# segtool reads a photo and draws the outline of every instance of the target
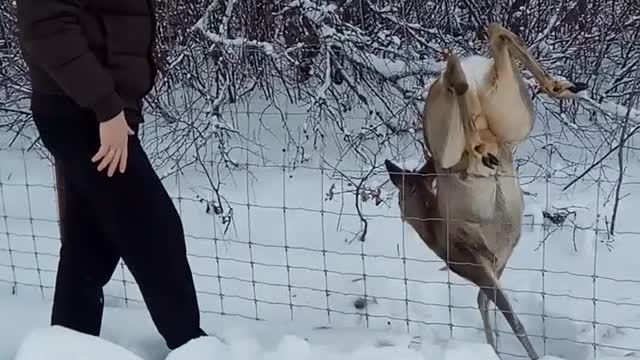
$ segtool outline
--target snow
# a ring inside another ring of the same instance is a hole
[[[612,116],[616,117],[625,118],[628,116],[630,121],[634,123],[640,122],[640,110],[626,107],[626,106],[609,101],[603,101],[599,103],[589,97],[583,92],[580,97],[582,99],[586,101],[591,105],[599,109],[605,113]]]
[[[197,340],[169,354],[147,314],[139,291],[126,267],[121,266],[105,289],[107,294],[104,332],[99,339],[56,327],[47,327],[59,248],[51,168],[46,161],[24,150],[33,143],[23,138],[7,149],[12,136],[0,135],[0,359],[46,360],[50,358],[131,359],[325,359],[499,359],[485,342],[476,302],[477,289],[448,271],[441,271],[443,263],[428,250],[410,227],[400,221],[394,191],[383,170],[363,183],[363,188],[379,196],[361,203],[356,213],[353,182],[370,167],[341,154],[337,146],[331,146],[332,138],[363,138],[372,131],[355,118],[369,119],[362,114],[346,114],[353,104],[342,103],[327,114],[309,114],[276,97],[263,102],[252,95],[224,104],[236,109],[218,109],[231,93],[223,91],[206,106],[207,124],[206,137],[213,139],[223,130],[238,135],[218,149],[215,143],[202,151],[205,163],[216,162],[223,146],[234,160],[252,165],[229,174],[212,164],[206,177],[198,166],[190,166],[180,177],[168,177],[165,183],[182,216],[205,328],[225,341],[213,337]],[[519,154],[543,159],[539,166],[522,166],[523,189],[527,190],[522,238],[501,280],[536,349],[548,359],[624,359],[640,357],[639,223],[637,217],[639,167],[633,153],[627,154],[628,166],[614,235],[607,235],[614,204],[611,192],[613,185],[602,173],[616,173],[616,163],[598,168],[566,191],[561,190],[571,179],[566,158],[580,158],[580,163],[599,157],[581,147],[599,148],[597,133],[609,119],[576,119],[560,114],[565,127],[591,129],[579,143],[569,133],[566,146],[537,133],[537,148],[525,144]],[[379,9],[369,2],[369,13],[395,25],[377,34],[340,21],[343,3],[293,0],[272,17],[296,7],[319,29],[325,58],[324,81],[317,85],[317,98],[327,100],[340,86],[331,83],[331,73],[339,70],[344,57],[383,78],[403,96],[426,84],[413,84],[437,75],[445,63],[429,58],[419,61],[397,29],[405,30],[423,51],[440,50],[431,37],[447,42],[438,28],[423,28],[429,19],[394,17],[393,2]],[[284,49],[282,43],[252,40],[237,30],[233,16],[236,0],[227,0],[220,27],[213,29],[204,15],[191,30],[202,32],[214,47],[257,50],[284,64],[295,64],[290,56],[302,43]],[[588,90],[576,95],[581,103],[620,119],[629,114],[633,133],[640,128],[640,111],[611,101],[593,101]],[[500,358],[510,360],[522,355],[522,349],[500,314],[495,320]],[[419,156],[404,153],[414,140],[393,139],[394,159],[408,169],[420,166]],[[357,148],[376,166],[392,154],[364,141]],[[155,149],[167,156],[173,149],[157,150],[188,124],[182,122],[160,130]],[[365,77],[344,74],[344,80],[363,100],[372,84]],[[323,129],[321,149],[312,149],[296,124]],[[552,41],[546,37],[560,18],[555,13],[533,43],[546,53]],[[477,79],[487,71],[487,59],[472,56],[462,63]],[[560,226],[543,215],[564,211],[569,215]],[[285,167],[302,148],[296,171]],[[466,16],[459,6],[450,13],[463,24]],[[368,227],[363,242],[355,241],[364,229],[359,217],[366,218]],[[397,120],[396,108],[383,112],[381,118]],[[350,184],[335,174],[340,170],[356,179]],[[212,194],[212,182],[218,181],[222,200]],[[224,219],[206,208],[223,206]],[[158,169],[160,174],[174,174],[177,169],[166,166]],[[341,121],[340,131],[330,132],[331,121]],[[222,3],[213,0],[204,12],[208,14]],[[619,71],[622,75],[637,64],[632,61]],[[365,102],[371,116],[376,99]],[[549,125],[542,113],[536,126]],[[180,56],[169,67],[174,67],[188,57]],[[190,152],[184,162],[198,162]],[[170,106],[195,106],[177,101]],[[344,148],[356,145],[337,140]],[[514,17],[530,10],[521,7]],[[219,89],[233,81],[229,76]],[[536,171],[541,178],[530,182]],[[184,136],[182,146],[192,141]]]
[[[139,350],[140,356],[120,345],[118,338],[112,341],[102,338],[84,334],[58,326],[36,328],[28,333],[19,344],[14,360],[51,360],[56,359],[83,360],[87,359],[96,360],[147,360],[156,359],[177,360],[207,360],[211,359],[242,360],[381,360],[389,359],[406,360],[465,360],[469,359],[486,360],[500,360],[488,345],[453,341],[443,341],[438,343],[422,344],[422,349],[412,349],[402,344],[385,343],[380,341],[374,342],[376,335],[374,331],[365,332],[364,337],[372,341],[353,344],[348,350],[335,345],[345,341],[345,333],[333,330],[324,330],[322,336],[284,332],[275,336],[271,343],[255,334],[240,335],[227,342],[223,342],[212,336],[198,338],[171,352],[154,355],[152,351]],[[140,311],[127,310],[126,316],[141,317]],[[120,339],[132,333],[131,329],[126,329],[118,334]],[[540,360],[565,360],[554,356],[545,356]],[[615,360],[624,358],[605,357],[599,360]],[[149,349],[155,343],[151,341],[148,345]],[[351,334],[346,335],[358,335],[353,329]],[[5,301],[0,301],[1,305],[7,305]],[[141,350],[145,345],[137,344]],[[352,337],[348,340],[356,340]]]
[[[362,226],[353,205],[353,190],[321,162],[339,156],[330,147],[308,157],[308,162],[293,171],[282,171],[284,138],[280,113],[262,111],[261,123],[222,115],[239,134],[260,134],[264,149],[252,144],[255,138],[231,146],[249,149],[250,172],[239,170],[232,175],[211,172],[221,180],[221,192],[233,209],[233,222],[226,230],[220,219],[206,212],[199,198],[211,199],[211,186],[201,169],[185,169],[183,176],[167,178],[165,184],[182,216],[206,328],[219,334],[230,343],[205,345],[234,358],[286,357],[290,348],[306,349],[309,357],[341,358],[391,356],[401,358],[479,358],[495,359],[486,344],[476,303],[477,289],[448,271],[438,271],[444,264],[429,251],[409,226],[400,221],[395,196],[376,206],[373,201],[362,202],[362,212],[368,219],[366,242],[350,241]],[[501,280],[537,351],[569,360],[611,357],[633,357],[640,353],[640,319],[637,226],[635,214],[638,168],[629,169],[615,239],[612,249],[603,228],[612,208],[605,184],[599,190],[590,175],[565,192],[560,189],[571,179],[529,182],[523,171],[523,189],[532,194],[525,196],[525,215],[522,238]],[[19,141],[9,150],[0,134],[0,331],[0,360],[12,359],[22,340],[74,335],[36,330],[46,327],[59,249],[52,172],[48,162],[20,149],[28,147],[31,141]],[[146,359],[164,359],[168,353],[144,310],[141,295],[126,267],[117,270],[107,288],[104,338]],[[502,316],[495,317],[501,360],[513,360],[524,353]],[[558,207],[575,211],[561,228],[542,218],[542,211],[554,212]],[[365,183],[370,189],[381,188],[381,193],[396,196],[383,171]],[[287,107],[290,123],[304,124],[304,110]],[[360,166],[345,160],[339,170],[357,175]],[[422,164],[410,156],[396,161],[409,169]],[[358,133],[361,124],[354,120],[347,124],[344,132]],[[354,302],[366,298],[367,309],[355,309]],[[267,154],[268,162],[254,154]],[[333,199],[326,199],[333,185]],[[107,346],[94,340],[95,346]]]
[[[224,342],[213,336],[196,339],[173,351],[160,351],[162,344],[144,310],[107,308],[102,336],[98,337],[82,334],[65,328],[44,326],[49,302],[29,301],[25,303],[17,297],[0,297],[3,320],[15,320],[20,323],[15,329],[13,321],[2,321],[0,326],[3,336],[0,340],[0,359],[29,360],[80,359],[103,360],[111,359],[126,360],[198,360],[202,359],[253,360],[379,360],[390,358],[401,360],[420,360],[425,359],[460,360],[472,357],[479,360],[497,360],[495,353],[488,345],[451,341],[424,343],[418,348],[412,347],[409,337],[403,334],[356,329],[303,329],[292,326],[271,326],[246,320],[217,319],[206,323],[208,331],[214,326],[224,338]]]
[[[15,360],[38,360],[61,359],[78,360],[82,359],[103,360],[110,360],[114,359],[125,360],[142,360],[140,357],[120,346],[114,344],[95,336],[87,335],[62,327],[56,326],[33,330],[24,340],[19,347],[16,355]]]
[[[352,59],[362,65],[370,67],[384,77],[388,79],[398,79],[417,74],[436,74],[443,69],[445,63],[439,62],[435,62],[431,60],[417,61],[408,61],[384,59],[373,54],[354,52],[352,55]]]

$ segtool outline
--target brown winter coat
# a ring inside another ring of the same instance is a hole
[[[93,110],[99,123],[108,120],[123,110],[141,111],[142,99],[152,88],[156,72],[152,52],[155,40],[155,29],[154,0],[17,0],[18,26],[24,59],[29,67],[33,91],[68,96],[81,106]]]

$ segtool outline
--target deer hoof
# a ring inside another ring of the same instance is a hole
[[[580,82],[576,82],[572,85],[574,86],[569,87],[568,90],[574,93],[577,93],[587,89],[588,87],[589,86],[585,83]]]
[[[493,170],[497,166],[500,164],[498,158],[494,155],[490,153],[486,153],[488,154],[482,156],[482,163],[487,167]]]

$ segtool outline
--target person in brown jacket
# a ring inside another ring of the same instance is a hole
[[[61,245],[54,296],[51,323],[96,336],[100,333],[104,302],[103,287],[109,281],[121,257],[135,278],[154,323],[170,349],[178,348],[193,339],[207,335],[200,327],[199,307],[187,255],[182,223],[173,203],[147,158],[136,133],[143,120],[142,101],[152,88],[156,74],[152,52],[155,42],[154,0],[17,0],[18,29],[24,58],[28,66],[32,89],[31,106],[34,122],[44,145],[53,156],[58,177]]]

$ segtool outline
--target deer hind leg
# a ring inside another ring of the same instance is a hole
[[[447,64],[442,79],[445,86],[449,93],[456,97],[459,110],[459,115],[465,139],[465,149],[469,155],[481,161],[487,167],[493,169],[500,163],[497,157],[498,146],[497,140],[491,131],[487,126],[486,121],[482,122],[485,118],[474,117],[474,113],[473,109],[480,110],[480,105],[478,101],[475,97],[475,93],[469,91],[469,85],[459,60],[456,55],[450,53],[447,58]]]
[[[502,288],[498,285],[496,280],[495,285],[495,289],[485,287],[481,289],[489,299],[493,301],[498,309],[500,310],[512,329],[515,335],[524,348],[528,355],[533,360],[537,360],[539,358],[531,343],[524,327],[514,311],[512,306]]]
[[[534,360],[540,359],[531,343],[524,327],[513,309],[511,304],[499,283],[499,281],[485,258],[478,256],[470,250],[465,250],[457,249],[463,251],[461,259],[455,259],[456,263],[451,262],[449,266],[452,271],[472,282],[479,287],[481,292],[490,300],[492,301],[501,312],[512,329],[514,334],[522,345],[530,358]],[[473,264],[480,264],[478,265],[469,265],[470,258]],[[485,329],[488,342],[489,336]],[[456,265],[461,263],[467,263],[464,265]]]
[[[488,76],[482,84],[483,88],[478,91],[482,108],[486,117],[489,129],[500,142],[516,145],[526,139],[533,127],[534,117],[533,105],[517,66],[513,60],[512,53],[511,38],[505,36],[500,29],[496,29],[496,25],[491,24],[488,31],[491,53],[493,60],[493,71],[489,72]]]
[[[500,40],[504,41],[511,51],[513,56],[519,60],[525,68],[531,72],[537,82],[545,92],[551,96],[558,98],[562,98],[569,93],[576,93],[587,88],[587,85],[583,83],[574,83],[567,81],[561,81],[553,79],[544,69],[541,65],[528,51],[525,43],[515,34],[496,23],[490,23],[487,30],[492,43]]]

